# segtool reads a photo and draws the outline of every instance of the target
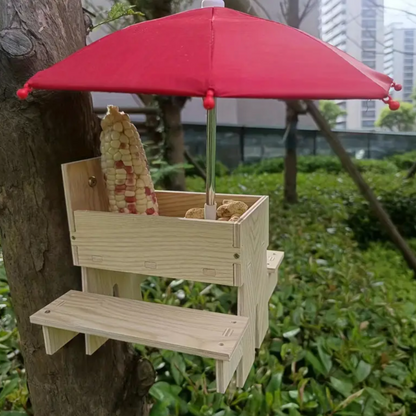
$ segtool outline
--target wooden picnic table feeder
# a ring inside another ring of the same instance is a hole
[[[101,158],[73,162],[62,166],[63,178],[74,265],[82,267],[82,292],[70,291],[31,316],[31,322],[42,326],[47,354],[54,354],[79,333],[85,334],[86,353],[91,355],[110,339],[140,344],[216,359],[217,392],[224,393],[235,372],[237,387],[243,387],[255,359],[255,349],[260,347],[268,329],[268,303],[277,283],[279,266],[283,258],[283,252],[269,251],[269,196],[215,194],[216,98],[330,99],[340,98],[383,99],[393,111],[400,105],[389,96],[389,88],[401,89],[390,78],[371,69],[335,48],[293,28],[226,9],[222,0],[204,0],[202,8],[134,25],[105,37],[32,77],[17,94],[23,100],[35,89],[121,92],[202,97],[207,113],[207,193],[155,191],[138,134],[127,115],[111,105],[102,125]],[[158,304],[142,301],[140,284],[148,275],[238,287],[238,310],[236,316]],[[246,208],[231,218],[222,207],[231,200],[243,204]],[[199,207],[199,218],[185,218],[186,212]]]

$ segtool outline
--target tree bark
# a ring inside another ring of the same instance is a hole
[[[416,257],[406,242],[400,234],[397,229],[371,189],[366,182],[346,151],[335,133],[331,129],[328,123],[314,103],[310,101],[306,101],[307,109],[317,125],[326,138],[333,151],[339,158],[343,166],[354,181],[364,197],[369,203],[370,207],[390,237],[392,241],[401,252],[409,267],[416,273]]]
[[[286,202],[292,204],[298,202],[297,193],[297,135],[298,115],[294,109],[287,105],[286,112],[286,116],[287,134],[285,144],[286,149],[284,179],[284,197]]]
[[[184,132],[181,117],[181,113],[187,99],[182,97],[160,97],[159,102],[163,118],[166,137],[165,140],[165,158],[169,165],[185,164],[185,153]],[[178,168],[176,172],[165,178],[164,182],[166,189],[177,191],[185,191],[186,189],[185,172],[183,168]]]
[[[149,362],[142,360],[123,343],[108,342],[91,357],[85,355],[84,336],[79,336],[51,357],[46,355],[41,328],[30,324],[29,316],[69,290],[81,288],[80,270],[72,262],[60,164],[89,158],[98,155],[97,119],[93,114],[91,98],[88,93],[35,91],[27,101],[18,101],[16,92],[30,76],[64,58],[85,45],[85,28],[80,0],[3,0],[0,7],[0,117],[2,124],[0,131],[0,226],[5,265],[18,326],[33,409],[36,416],[139,416],[148,415],[147,392],[154,380],[154,371]]]
[[[285,171],[284,174],[284,191],[285,201],[288,203],[296,203],[298,199],[297,196],[297,135],[298,115],[295,110],[288,105],[286,105],[286,128],[288,129],[289,133],[286,139]],[[299,0],[289,0],[287,4],[286,17],[287,15],[287,24],[295,28],[299,28],[300,22]]]

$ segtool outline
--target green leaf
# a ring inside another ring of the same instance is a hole
[[[351,403],[362,395],[364,391],[364,389],[361,390],[356,392],[348,397],[335,408],[334,413],[340,410],[342,410],[344,409]]]
[[[158,382],[154,384],[151,388],[149,392],[150,395],[159,401],[165,402],[169,405],[175,405],[179,399],[178,395],[182,389],[178,386],[174,386],[162,381],[163,382]]]
[[[266,392],[270,392],[273,393],[280,390],[281,389],[283,374],[284,373],[279,371],[278,373],[273,374],[266,388]]]
[[[186,365],[184,361],[182,356],[179,354],[177,352],[171,361],[171,372],[176,384],[181,385],[182,385],[184,378],[183,374],[186,372]]]
[[[8,395],[9,395],[18,387],[19,383],[19,378],[17,377],[15,377],[8,382],[1,391],[0,394],[0,405],[1,407],[4,403]]]
[[[326,374],[325,369],[321,362],[318,358],[314,356],[312,352],[308,351],[307,350],[305,358],[308,363],[313,366],[314,370],[318,373],[322,375],[324,375]]]
[[[389,406],[389,400],[382,395],[381,393],[374,389],[369,387],[366,387],[365,389],[377,403],[386,408]]]
[[[291,338],[295,336],[301,331],[300,328],[295,328],[293,329],[288,331],[284,333],[283,332],[283,337],[287,338]]]
[[[169,414],[168,403],[166,402],[157,401],[152,407],[150,412],[150,416],[169,416]],[[0,416],[2,416],[1,413]]]
[[[371,372],[372,368],[370,364],[366,363],[366,362],[361,360],[358,365],[355,371],[355,376],[358,383],[359,381],[359,383],[363,381],[368,377]]]
[[[330,377],[330,381],[333,388],[340,393],[345,397],[348,397],[351,393],[351,391],[353,387],[353,385],[349,380],[345,379],[341,380],[334,377]]]
[[[321,344],[319,344],[318,347],[318,352],[321,362],[323,365],[325,369],[326,374],[327,376],[330,372],[332,367],[332,363],[331,356],[326,353],[325,352]]]

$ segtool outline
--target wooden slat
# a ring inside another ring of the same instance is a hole
[[[216,361],[216,372],[217,392],[224,394],[226,391],[243,357],[243,349],[244,345],[248,342],[246,338],[250,336],[249,331],[246,331],[243,336],[241,341],[236,350],[231,360],[229,361]]]
[[[172,217],[183,217],[188,209],[193,208],[203,208],[205,203],[205,193],[182,192],[164,191],[156,191],[160,211],[160,215]],[[232,199],[244,202],[250,207],[254,205],[261,197],[261,196],[227,194],[216,194],[216,202],[219,207],[224,199]]]
[[[282,262],[284,257],[284,253],[279,251],[267,251],[267,260],[268,280],[266,292],[266,297],[269,301],[275,289],[278,282],[278,269]]]
[[[142,300],[141,284],[148,276],[137,275],[129,273],[116,272],[82,267],[82,283],[83,291],[86,292],[129,299],[138,300]],[[107,340],[106,338],[90,335],[85,336],[86,346],[86,351],[87,355],[91,355],[99,349]]]
[[[133,343],[221,360],[231,361],[247,328],[248,318],[210,312],[132,300],[74,291],[70,291],[30,317],[30,322],[46,327],[105,337],[121,341]]]
[[[234,285],[234,265],[241,260],[235,258],[235,254],[239,254],[239,249],[233,247],[234,236],[232,223],[150,216],[145,216],[83,211],[76,211],[75,216],[76,232],[72,234],[72,244],[78,247],[78,265],[86,267],[180,279],[225,285]]]
[[[268,221],[268,207],[269,201],[268,197],[261,197],[251,209],[249,215],[244,215],[236,225],[238,231],[236,233],[240,245],[241,253],[241,271],[243,284],[238,290],[238,315],[249,317],[249,326],[248,330],[249,334],[245,339],[243,345],[243,358],[240,363],[237,370],[237,387],[243,387],[254,362],[256,342],[261,336],[259,332],[259,323],[260,325],[260,331],[263,331],[265,317],[262,315],[257,318],[259,298],[260,294],[264,287],[267,277],[267,258],[268,226],[264,223]]]

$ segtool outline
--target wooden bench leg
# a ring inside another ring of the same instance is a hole
[[[74,338],[79,333],[60,329],[42,326],[46,352],[48,355],[52,355]]]
[[[127,299],[142,300],[141,283],[148,277],[145,276],[128,273],[109,271],[82,267],[82,279],[83,291],[86,292],[118,297]],[[108,339],[106,338],[90,335],[86,335],[86,354],[91,355],[99,349]]]

